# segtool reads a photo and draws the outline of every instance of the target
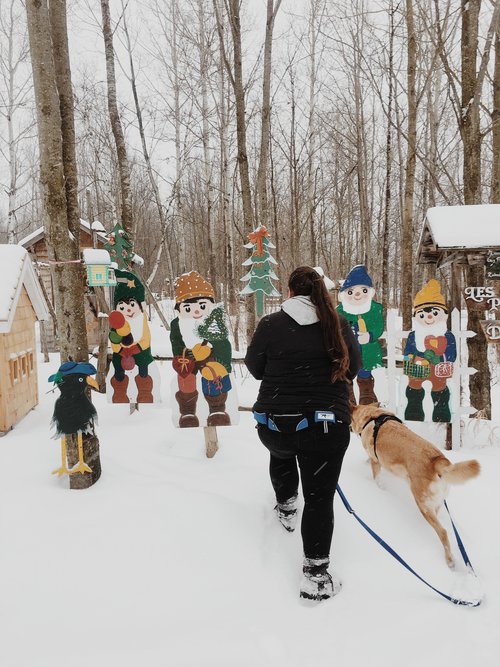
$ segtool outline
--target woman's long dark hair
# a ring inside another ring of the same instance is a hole
[[[349,367],[349,355],[347,347],[341,328],[339,316],[335,309],[322,277],[312,268],[308,266],[303,266],[295,269],[291,274],[288,282],[288,286],[294,296],[309,296],[316,309],[323,335],[325,346],[332,363],[332,370],[331,381],[346,380]]]

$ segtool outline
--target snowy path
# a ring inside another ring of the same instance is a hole
[[[49,423],[55,395],[45,393],[51,366],[40,364],[41,405],[0,442],[0,464],[3,472],[0,493],[0,664],[4,667],[305,667],[351,667],[368,664],[372,667],[497,666],[500,656],[498,629],[500,591],[498,513],[500,498],[500,448],[469,449],[449,455],[454,461],[477,456],[484,469],[479,479],[451,490],[448,503],[487,596],[479,609],[456,608],[425,587],[379,547],[336,500],[336,524],[332,557],[344,585],[340,596],[313,609],[302,606],[298,598],[301,556],[300,533],[288,534],[273,520],[273,497],[267,477],[267,454],[256,438],[250,413],[242,413],[239,426],[218,429],[221,448],[213,460],[205,459],[202,431],[182,431],[172,428],[168,405],[144,408],[130,417],[126,406],[111,406],[97,396],[103,477],[93,489],[81,492],[67,491],[67,481],[55,479],[50,473],[59,461],[59,443],[49,439]],[[353,507],[420,573],[438,587],[450,593],[457,576],[446,568],[439,540],[420,515],[404,483],[387,475],[385,492],[374,484],[360,444],[353,436],[340,482]],[[251,400],[256,384],[239,378],[240,399]],[[169,400],[168,379],[162,393]],[[162,375],[169,375],[168,365],[162,365]]]

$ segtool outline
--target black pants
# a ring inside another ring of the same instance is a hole
[[[299,480],[299,467],[304,501],[304,506],[301,527],[304,555],[309,558],[324,558],[329,556],[334,526],[333,500],[344,456],[348,446],[350,437],[349,426],[342,424],[329,425],[327,434],[321,424],[290,434],[279,433],[268,429],[265,425],[258,425],[259,438],[270,451],[270,477],[278,502],[286,501],[298,492]]]

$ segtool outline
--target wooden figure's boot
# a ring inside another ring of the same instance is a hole
[[[114,375],[111,379],[111,385],[114,391],[112,398],[112,403],[129,403],[130,401],[127,395],[127,391],[128,387],[129,379],[127,375],[120,381]]]
[[[135,378],[135,382],[137,386],[138,392],[136,400],[137,403],[154,403],[152,391],[153,385],[153,380],[151,376],[143,377],[138,374]]]
[[[374,391],[374,380],[373,375],[365,378],[358,377],[357,382],[359,389],[360,393],[359,398],[359,405],[366,405],[379,402]]]
[[[204,395],[209,407],[209,414],[207,420],[207,426],[223,426],[231,424],[230,417],[225,410],[225,406],[227,397],[227,392],[222,392],[217,396]]]
[[[180,415],[179,422],[179,427],[184,428],[195,427],[199,427],[199,421],[196,415],[196,405],[199,391],[187,392],[178,391],[175,396],[179,406]]]

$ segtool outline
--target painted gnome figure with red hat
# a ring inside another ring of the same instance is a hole
[[[338,312],[344,316],[349,322],[360,347],[363,365],[358,373],[357,382],[359,389],[359,404],[369,404],[379,401],[374,391],[374,379],[371,370],[383,366],[381,345],[378,341],[384,330],[384,321],[382,305],[373,299],[375,292],[372,280],[364,265],[358,265],[353,267],[345,279],[339,292],[340,303],[337,307]],[[352,394],[351,399],[355,400]]]
[[[404,352],[404,373],[409,377],[406,392],[407,403],[404,415],[405,420],[418,421],[425,421],[423,405],[425,391],[422,385],[427,380],[431,382],[431,395],[433,403],[432,422],[451,422],[450,401],[450,392],[446,381],[453,375],[453,363],[456,359],[456,339],[447,326],[448,309],[438,281],[432,278],[415,297],[413,305],[413,330],[409,333]]]
[[[197,414],[197,404],[199,393],[197,386],[197,374],[201,375],[201,389],[208,408],[207,426],[231,425],[231,419],[226,409],[226,402],[231,386],[230,376],[231,368],[231,347],[222,304],[215,304],[215,294],[212,286],[196,270],[179,276],[175,282],[175,308],[178,312],[178,317],[171,322],[170,336],[173,355],[173,367],[177,374],[178,391],[174,394],[179,407],[179,427],[183,428],[200,426],[200,420]]]
[[[143,307],[143,303],[145,299],[145,287],[136,275],[129,271],[115,270],[117,281],[113,301],[115,309],[109,315],[110,331],[109,335],[112,351],[112,364],[114,371],[110,381],[113,391],[111,401],[115,403],[129,403],[135,392],[129,385],[130,378],[135,372],[135,382],[137,393],[134,403],[153,403],[153,378],[150,372],[151,365],[154,360],[151,351],[151,336],[146,313]]]

